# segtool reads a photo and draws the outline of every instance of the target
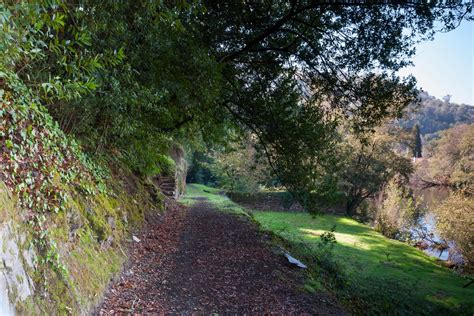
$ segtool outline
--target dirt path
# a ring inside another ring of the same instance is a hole
[[[340,315],[345,313],[331,302],[327,296],[305,293],[300,290],[302,279],[301,272],[287,266],[284,260],[270,251],[265,239],[248,220],[216,211],[207,202],[201,202],[188,209],[177,207],[159,218],[151,218],[140,236],[141,241],[133,245],[129,264],[119,280],[113,284],[102,305],[98,310],[97,315],[138,314],[233,314],[285,314]]]

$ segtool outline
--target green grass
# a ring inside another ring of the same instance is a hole
[[[454,314],[461,313],[472,314],[474,307],[474,288],[462,289],[467,280],[460,277],[450,270],[438,265],[435,258],[430,257],[415,248],[403,243],[386,238],[369,227],[349,218],[330,215],[322,215],[314,217],[306,213],[268,212],[254,212],[253,217],[262,225],[263,229],[270,231],[283,238],[291,244],[298,245],[303,244],[310,248],[316,249],[320,234],[328,230],[336,224],[335,236],[337,241],[333,251],[336,261],[343,266],[350,289],[357,293],[347,293],[347,298],[352,301],[360,299],[360,308],[370,308],[375,312],[390,312],[402,314],[434,314]]]
[[[202,201],[195,198],[206,198],[206,201],[212,204],[221,211],[228,212],[238,215],[245,216],[249,216],[245,209],[233,202],[227,197],[225,196],[225,192],[219,189],[209,187],[204,185],[198,184],[188,184],[186,187],[186,195],[179,201],[182,203],[189,206]]]
[[[252,212],[252,216],[264,229],[283,239],[294,255],[309,261],[310,267],[308,290],[326,283],[319,267],[314,266],[316,261],[311,260],[310,255],[317,256],[320,243],[320,234],[336,226],[335,236],[337,241],[332,251],[333,260],[342,268],[341,276],[345,281],[343,288],[328,288],[358,314],[396,314],[403,315],[420,314],[433,315],[450,314],[457,315],[461,314],[470,315],[474,312],[474,287],[462,288],[467,281],[452,271],[437,264],[435,259],[406,244],[386,238],[369,227],[349,218],[330,215],[321,215],[314,217],[306,213],[282,212],[269,212]],[[188,190],[188,197],[205,197],[219,209],[241,213],[246,211],[233,203],[224,196],[218,194],[219,190],[211,189],[201,185],[189,185]]]

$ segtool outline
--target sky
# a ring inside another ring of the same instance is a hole
[[[457,29],[447,33],[436,33],[433,41],[425,42],[418,44],[416,56],[413,58],[414,66],[402,70],[399,74],[404,75],[413,74],[417,80],[418,86],[430,94],[440,99],[447,95],[451,95],[451,102],[474,105],[474,22],[463,21]]]

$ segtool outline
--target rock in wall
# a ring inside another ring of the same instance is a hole
[[[22,225],[17,216],[18,212],[13,198],[4,184],[0,181],[0,239],[1,243],[0,252],[0,315],[15,315],[15,306],[17,302],[23,301],[29,297],[34,293],[35,287],[33,282],[27,271],[31,271],[34,267],[33,265],[34,251],[27,246],[26,234],[22,229]]]

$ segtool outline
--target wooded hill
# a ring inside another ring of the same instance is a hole
[[[425,92],[421,92],[418,96],[420,102],[407,108],[405,117],[397,122],[403,127],[408,130],[411,130],[415,124],[419,124],[421,133],[426,137],[430,134],[436,134],[441,131],[451,128],[456,124],[470,124],[474,123],[474,106],[465,104],[457,104],[449,101],[449,97],[443,100],[438,99]]]

